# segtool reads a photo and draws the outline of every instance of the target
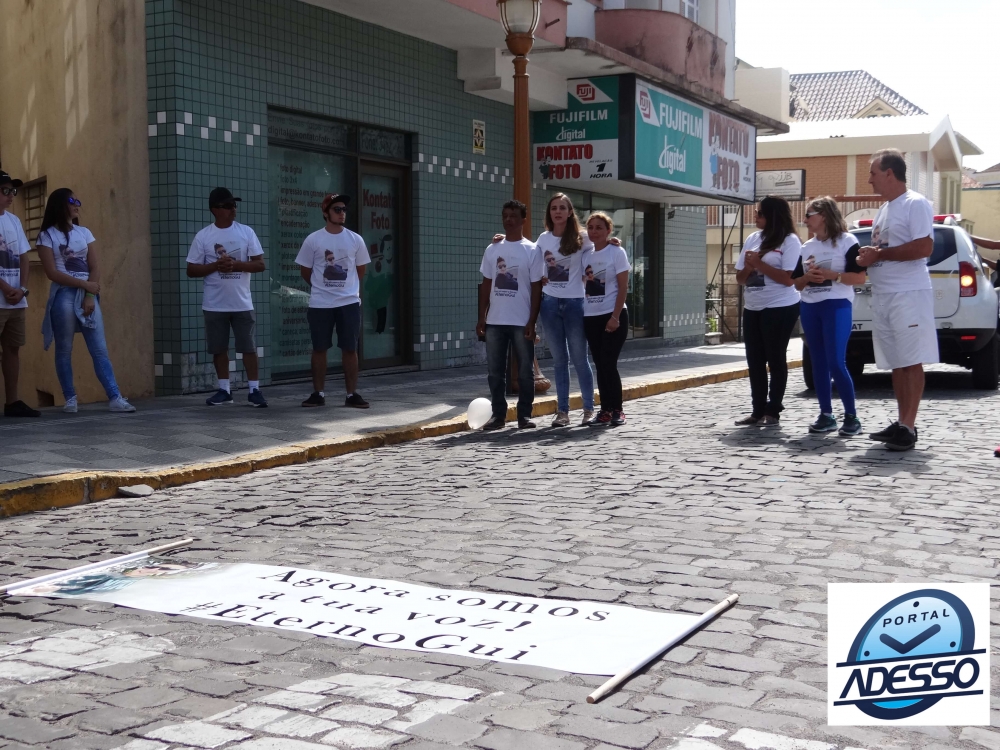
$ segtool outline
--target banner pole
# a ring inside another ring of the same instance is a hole
[[[71,575],[92,571],[120,563],[138,559],[170,550],[186,546],[193,542],[194,538],[187,538],[145,550],[49,574],[23,581],[0,585],[0,593],[13,594],[16,590],[67,577]]]
[[[587,704],[593,704],[612,692],[620,685],[642,668],[657,658],[694,632],[698,630],[738,601],[739,595],[733,594],[720,602],[702,615],[688,628],[652,653],[644,657],[631,666],[619,672],[593,692],[586,699]]]

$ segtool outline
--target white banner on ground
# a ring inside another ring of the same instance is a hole
[[[612,675],[679,636],[699,618],[693,615],[655,612],[595,602],[542,599],[523,596],[442,589],[292,567],[190,562],[175,558],[146,558],[110,561],[109,566],[67,572],[65,576],[10,586],[10,595],[70,598],[103,601],[137,609],[301,632],[356,641],[371,645],[435,653],[450,653],[503,662],[528,664],[584,674]]]

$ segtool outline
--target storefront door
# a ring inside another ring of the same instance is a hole
[[[629,292],[627,298],[630,319],[631,337],[638,338],[656,335],[657,295],[657,285],[654,271],[655,263],[656,215],[653,209],[637,203],[633,210],[632,229],[628,242],[627,250],[632,267],[629,282]]]
[[[409,170],[391,166],[362,162],[361,171],[361,193],[358,209],[360,232],[367,246],[371,262],[366,269],[362,293],[363,316],[361,347],[361,361],[364,368],[395,366],[403,363],[403,337],[401,309],[403,305],[405,263],[406,259],[403,249],[408,246],[407,229],[401,207],[406,205],[405,187]]]

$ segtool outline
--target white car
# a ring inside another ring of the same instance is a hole
[[[969,236],[958,224],[954,216],[935,216],[934,248],[928,262],[934,293],[934,311],[941,362],[971,369],[974,388],[996,391],[1000,380],[1000,348],[998,294]],[[852,333],[848,343],[847,366],[855,382],[861,377],[865,364],[875,362],[872,340],[871,285],[869,281],[863,286],[855,286]],[[858,221],[851,231],[862,247],[870,245],[872,221]],[[808,346],[803,347],[803,374],[807,389],[814,387]]]

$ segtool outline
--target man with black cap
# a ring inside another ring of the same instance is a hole
[[[259,371],[255,335],[255,317],[250,286],[250,274],[266,271],[261,243],[252,228],[236,222],[237,204],[241,200],[224,187],[217,187],[209,194],[209,207],[216,221],[197,233],[187,257],[187,276],[194,278],[204,278],[203,310],[207,348],[213,359],[218,379],[218,391],[206,400],[206,405],[215,406],[233,402],[229,377],[229,341],[231,328],[234,334],[236,351],[242,355],[249,383],[248,405],[267,408],[268,404],[259,387]]]
[[[0,358],[5,389],[4,417],[40,417],[40,412],[31,408],[18,398],[19,348],[25,344],[25,324],[28,290],[27,286],[29,266],[27,254],[31,248],[18,218],[9,209],[18,190],[24,183],[20,180],[15,180],[7,172],[0,170],[0,347],[2,351]]]
[[[357,353],[361,327],[361,284],[370,256],[363,238],[345,227],[347,208],[351,197],[340,194],[329,194],[323,200],[320,207],[326,223],[325,227],[310,234],[304,241],[296,259],[302,277],[311,288],[307,317],[312,341],[311,369],[314,391],[301,405],[305,407],[325,406],[324,386],[327,367],[327,352],[332,346],[334,328],[337,333],[337,346],[341,348],[346,390],[345,406],[368,409],[369,403],[356,392],[359,366]]]

